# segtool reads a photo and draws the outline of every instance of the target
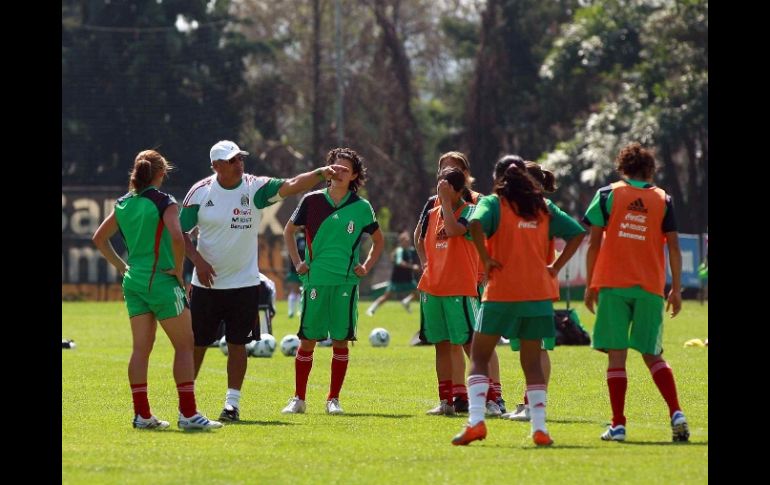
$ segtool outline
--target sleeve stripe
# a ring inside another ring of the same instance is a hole
[[[185,198],[183,202],[183,206],[188,206],[190,200],[197,190],[201,188],[211,184],[211,179],[207,178],[199,182],[193,186]]]

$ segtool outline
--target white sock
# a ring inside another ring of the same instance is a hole
[[[481,375],[469,375],[467,378],[467,384],[469,400],[469,424],[473,426],[484,420],[486,406],[486,396],[489,385],[489,380],[487,376]]]
[[[546,421],[546,384],[538,384],[536,385],[528,385],[526,393],[529,403],[531,423],[531,429],[533,433],[537,430],[547,432],[545,421]]]
[[[240,389],[239,390],[229,388],[227,389],[225,405],[229,405],[236,408],[239,408],[239,402],[241,395]]]
[[[367,311],[370,312],[375,312],[379,305],[376,301],[370,305],[370,306]]]
[[[295,309],[298,298],[299,295],[295,293],[290,293],[288,296],[288,310],[289,314],[293,314],[295,311]]]

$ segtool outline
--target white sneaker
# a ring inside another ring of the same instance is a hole
[[[505,419],[516,421],[530,421],[530,411],[528,406],[522,403],[518,403],[516,409],[512,412],[503,414],[501,417]]]
[[[367,316],[373,317],[374,315],[374,309],[371,307],[369,307],[365,312]]]
[[[405,299],[401,299],[403,300],[400,300],[401,304],[405,309],[408,313],[411,313],[410,305],[410,301]]]
[[[180,412],[178,422],[178,427],[185,430],[194,429],[202,429],[206,430],[213,429],[217,429],[223,427],[222,423],[217,421],[211,420],[206,417],[199,412],[196,413],[196,414],[190,417],[184,417]]]
[[[306,405],[304,400],[300,399],[296,396],[289,400],[287,405],[283,409],[281,412],[283,414],[298,414],[305,413],[306,409]]]
[[[486,416],[501,416],[502,412],[499,406],[495,401],[489,400],[488,400],[486,404]]]
[[[449,403],[446,399],[440,401],[440,404],[436,407],[426,412],[427,415],[441,415],[452,416],[456,414],[453,404]]]
[[[154,415],[147,419],[142,418],[140,415],[135,415],[135,416],[132,422],[133,427],[139,429],[164,429],[169,427],[169,421],[158,420]]]
[[[624,425],[618,425],[614,427],[609,426],[605,432],[600,436],[601,439],[607,441],[624,441],[626,438],[626,430]]]
[[[340,406],[338,398],[334,398],[327,401],[326,406],[326,410],[328,414],[337,415],[345,413]]]

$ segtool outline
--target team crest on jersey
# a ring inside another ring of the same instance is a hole
[[[310,292],[310,298],[311,300],[315,300],[317,296],[317,292],[315,288],[312,288]]]
[[[240,202],[242,207],[248,207],[249,205],[249,199],[247,194],[242,194]]]
[[[347,226],[347,231],[350,235],[351,234],[354,232],[355,225],[353,220],[350,220]]]
[[[423,303],[427,303],[427,293],[422,293],[421,298]]]

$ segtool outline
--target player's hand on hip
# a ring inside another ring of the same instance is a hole
[[[309,270],[309,266],[308,265],[304,260],[297,265],[296,264],[295,268],[298,274],[302,275],[306,274]]]
[[[595,303],[598,301],[598,297],[597,290],[593,288],[586,288],[584,295],[584,302],[588,310],[593,314],[595,314],[594,307]]]
[[[361,277],[365,276],[368,272],[368,271],[364,265],[360,264],[359,264],[354,267],[354,271],[357,276]]]
[[[214,279],[217,275],[213,267],[208,263],[208,262],[204,261],[197,266],[196,265],[196,269],[199,281],[206,287],[211,288],[214,283]]]

